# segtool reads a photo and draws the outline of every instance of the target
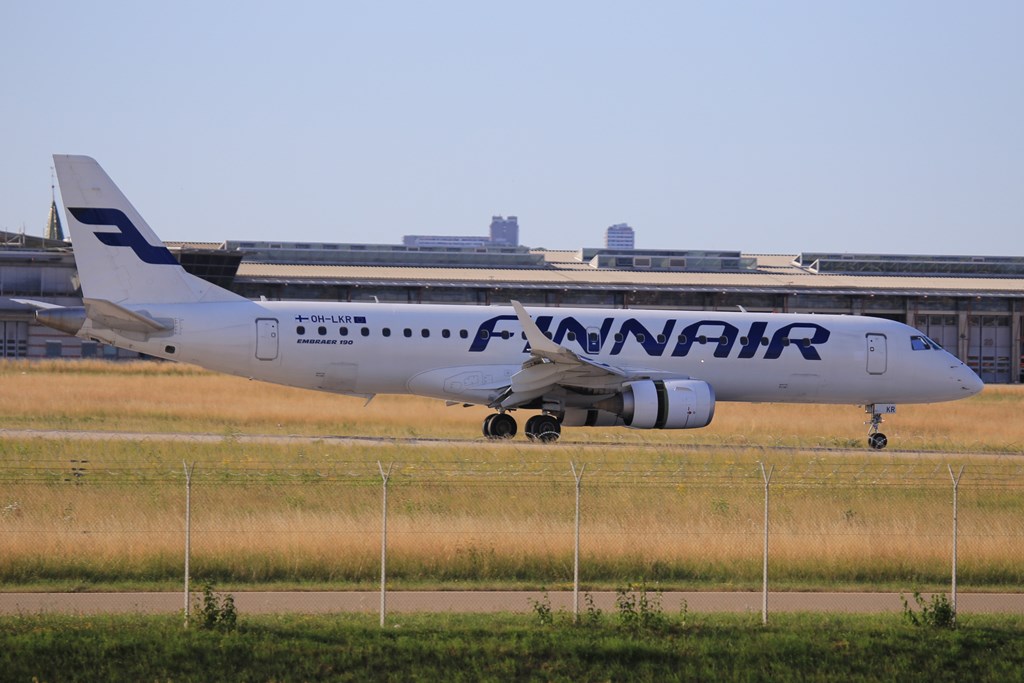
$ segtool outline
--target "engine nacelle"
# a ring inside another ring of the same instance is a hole
[[[688,429],[705,427],[713,420],[715,405],[715,396],[712,388],[707,382],[696,380],[641,380],[626,385],[621,397],[622,403],[621,416],[627,426],[639,429]]]
[[[564,426],[577,427],[595,427],[618,426],[624,425],[623,419],[616,413],[595,408],[566,408],[561,423]]]

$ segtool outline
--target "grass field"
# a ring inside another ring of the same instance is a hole
[[[193,572],[231,590],[251,586],[370,587],[379,577],[381,485],[376,462],[396,463],[389,494],[389,581],[393,587],[561,587],[571,579],[574,488],[569,462],[584,464],[581,533],[583,582],[595,588],[613,588],[644,577],[668,588],[758,587],[761,574],[763,487],[759,462],[774,466],[771,575],[775,587],[939,589],[949,581],[951,545],[951,488],[947,464],[967,466],[960,488],[959,533],[960,585],[965,589],[1024,589],[1024,460],[1020,459],[1022,388],[993,386],[966,402],[904,408],[885,426],[894,450],[881,455],[863,448],[863,416],[856,407],[722,404],[710,429],[682,432],[643,432],[620,429],[569,430],[557,446],[477,439],[482,411],[411,398],[382,397],[372,403],[254,383],[169,364],[52,363],[0,363],[4,428],[207,433],[221,435],[215,442],[0,439],[0,578],[4,589],[46,588],[177,587],[181,576],[184,505],[183,461],[197,462],[193,492]],[[414,448],[399,441],[377,445],[239,443],[239,434],[274,434],[451,437],[462,441]],[[925,455],[898,452],[902,447],[937,451]]]
[[[616,680],[683,681],[701,680],[844,681],[1024,681],[1024,622],[1018,617],[964,619],[956,631],[910,627],[898,617],[779,615],[765,628],[754,616],[667,616],[649,629],[628,628],[612,613],[594,623],[573,627],[560,618],[546,626],[527,616],[446,616],[410,615],[381,630],[371,617],[344,615],[324,617],[241,617],[235,632],[183,630],[178,618],[114,617],[24,617],[0,619],[0,677],[6,680],[74,681],[373,680],[416,681],[503,680],[601,681]]]
[[[105,362],[28,362],[0,361],[0,410],[6,428],[141,431],[166,432],[189,431],[222,434],[362,435],[404,437],[478,438],[486,408],[445,408],[443,402],[409,397],[380,397],[364,407],[363,400],[258,383],[170,363],[142,362],[112,365]],[[725,403],[718,406],[713,424],[701,430],[631,430],[619,428],[567,429],[562,439],[571,443],[698,444],[766,446],[863,447],[866,434],[863,411],[855,406],[838,406]],[[1024,430],[1018,421],[1024,402],[1024,389],[1013,386],[990,386],[979,395],[961,402],[905,406],[883,426],[894,448],[965,453],[977,452],[1017,454],[1024,452]]]

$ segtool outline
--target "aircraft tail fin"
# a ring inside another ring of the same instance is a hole
[[[107,301],[113,304],[147,304],[238,301],[244,298],[186,272],[124,195],[94,159],[86,156],[54,155],[54,161],[84,298]]]

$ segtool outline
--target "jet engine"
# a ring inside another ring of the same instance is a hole
[[[622,392],[615,397],[601,402],[594,406],[595,410],[582,412],[595,412],[598,419],[609,414],[619,416],[625,425],[637,429],[688,429],[705,427],[713,420],[715,405],[714,389],[707,383],[699,380],[641,380],[627,384]]]

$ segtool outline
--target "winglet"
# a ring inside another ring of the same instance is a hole
[[[554,354],[565,351],[562,347],[546,337],[529,315],[519,301],[512,300],[511,303],[522,326],[534,355],[539,355]]]

